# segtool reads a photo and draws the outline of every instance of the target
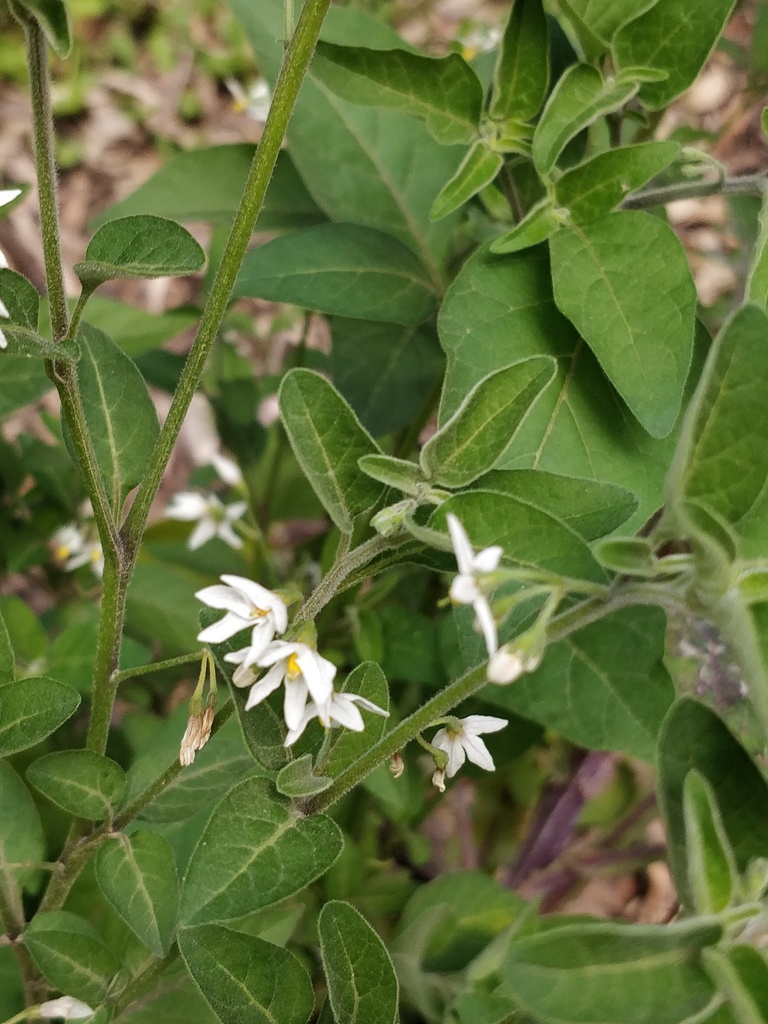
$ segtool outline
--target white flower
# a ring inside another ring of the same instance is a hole
[[[173,496],[166,510],[166,517],[183,521],[196,521],[197,525],[187,540],[188,549],[195,550],[217,536],[231,547],[238,549],[242,546],[242,541],[233,530],[232,523],[240,519],[248,508],[246,502],[237,502],[225,507],[215,494],[204,495],[193,492],[181,492]]]
[[[244,650],[252,653],[251,664],[264,651],[276,634],[281,634],[286,630],[288,619],[286,605],[279,596],[251,580],[238,576],[225,574],[220,577],[225,586],[214,585],[197,592],[195,596],[209,607],[226,610],[225,616],[217,622],[205,628],[198,634],[197,639],[205,643],[222,643],[246,628],[252,627],[251,644]],[[227,660],[245,661],[229,653]]]
[[[503,646],[491,656],[488,666],[487,675],[489,681],[498,684],[507,684],[513,682],[524,673],[535,671],[542,659],[542,652],[536,650],[527,652],[521,649],[513,642]]]
[[[37,1009],[37,1015],[46,1019],[56,1019],[65,1020],[82,1019],[92,1016],[95,1011],[83,1002],[70,996],[61,996],[56,999],[43,1002]]]
[[[103,576],[104,562],[103,550],[100,543],[89,530],[73,523],[60,527],[51,538],[54,559],[61,564],[65,571],[72,571],[88,563],[97,577]]]
[[[447,513],[447,523],[456,557],[459,573],[452,581],[450,589],[450,597],[457,604],[472,605],[478,622],[484,637],[489,656],[496,652],[498,644],[495,620],[489,603],[481,589],[482,578],[497,569],[502,553],[502,548],[498,546],[487,547],[475,555],[468,537],[458,518],[452,513]]]
[[[311,720],[316,717],[326,729],[336,726],[342,726],[359,733],[364,730],[364,722],[361,714],[356,705],[359,705],[366,710],[387,718],[390,713],[360,695],[343,692],[333,692],[325,702],[319,703],[313,701],[307,704],[300,720],[295,728],[290,727],[285,740],[285,747],[291,746],[300,737]]]
[[[237,110],[244,111],[254,120],[261,123],[265,122],[268,115],[271,103],[271,90],[265,79],[259,78],[254,81],[246,92],[237,80],[232,77],[225,79],[225,85],[235,100],[235,106]]]
[[[308,695],[316,705],[325,705],[333,693],[333,681],[337,668],[306,643],[297,642],[273,641],[254,662],[257,666],[270,669],[264,676],[252,685],[245,707],[246,711],[260,703],[284,683],[284,719],[289,730],[297,729],[304,716]],[[251,667],[245,672],[245,659],[233,677],[233,684],[240,686],[250,685],[256,674]],[[228,660],[234,660],[235,655],[231,655]]]
[[[445,775],[449,778],[454,776],[467,758],[474,764],[488,771],[493,771],[495,767],[493,760],[483,741],[479,738],[479,734],[499,731],[508,724],[506,720],[490,716],[472,715],[460,720],[460,728],[456,733],[448,728],[441,728],[432,739],[432,745],[445,752],[449,756],[445,769]]]

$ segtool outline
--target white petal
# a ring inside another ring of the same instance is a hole
[[[333,682],[336,672],[336,668],[333,664],[308,647],[296,656],[296,660],[314,702],[320,704],[327,700],[333,692]]]
[[[459,574],[452,581],[449,592],[452,601],[457,604],[469,605],[474,603],[481,596],[476,581],[472,576]]]
[[[493,760],[485,744],[479,737],[471,735],[464,735],[462,738],[462,745],[466,753],[469,760],[476,765],[488,771],[495,771],[495,766]]]
[[[489,662],[487,673],[489,681],[498,684],[507,684],[515,681],[526,669],[523,659],[519,651],[512,649],[509,645],[505,645],[492,656]]]
[[[493,655],[496,651],[498,646],[497,634],[495,621],[489,602],[483,597],[478,597],[473,605],[476,616],[485,640],[486,646],[489,656]]]
[[[237,634],[247,627],[248,623],[243,621],[241,617],[228,611],[223,618],[217,622],[203,629],[197,636],[198,640],[205,643],[221,643]]]
[[[286,677],[284,689],[284,719],[289,730],[296,729],[301,721],[307,702],[308,691],[305,683],[302,679],[290,680]]]
[[[270,591],[256,582],[244,577],[227,574],[223,574],[220,580],[242,593],[252,607],[266,611],[271,609],[275,600],[280,600]]]
[[[297,654],[306,646],[302,644],[290,643],[285,641],[273,640],[259,657],[258,662],[260,666],[267,667],[282,661],[287,661],[291,654]]]
[[[460,574],[469,573],[472,567],[473,551],[471,544],[462,524],[454,513],[448,513],[446,519]]]
[[[8,189],[4,190],[0,190],[0,207],[6,205],[16,199],[21,194],[22,190],[20,189]]]
[[[492,572],[497,569],[504,550],[499,546],[493,546],[484,549],[474,556],[473,561],[473,567],[476,573],[485,574]]]
[[[0,330],[0,349],[4,349],[7,348],[8,343],[4,333]]]
[[[496,732],[506,727],[509,721],[493,716],[471,715],[461,720],[464,734],[475,735]]]
[[[217,526],[212,519],[206,518],[202,518],[199,522],[187,540],[187,547],[191,550],[196,550],[215,537],[217,533]]]
[[[45,1019],[62,1019],[66,1021],[76,1019],[82,1019],[90,1016],[95,1012],[87,1004],[70,996],[61,996],[56,999],[47,1001],[40,1004],[37,1010],[37,1014]]]
[[[173,496],[166,509],[165,513],[166,517],[186,521],[198,520],[208,513],[208,502],[202,495],[194,492],[180,492]]]
[[[343,695],[345,699],[359,705],[366,710],[372,713],[385,717],[389,717],[389,712],[363,697],[356,694],[350,694],[344,693]]]
[[[210,462],[223,482],[231,486],[235,486],[242,482],[243,479],[242,474],[238,466],[234,461],[219,453],[214,453],[211,457]]]
[[[249,660],[250,664],[256,663],[272,641],[275,633],[273,617],[271,614],[258,621],[253,628],[251,636],[251,649],[252,655]]]
[[[224,586],[217,584],[205,588],[195,593],[195,597],[200,601],[210,607],[220,609],[224,609],[237,615],[247,623],[251,617],[252,605],[238,589],[228,586]]]
[[[236,502],[226,506],[224,512],[225,516],[228,521],[231,522],[238,520],[244,515],[248,507],[246,502]]]
[[[242,540],[234,531],[228,522],[222,522],[215,531],[220,539],[229,546],[236,550],[241,548],[243,544]]]
[[[307,706],[301,719],[296,728],[289,730],[284,741],[284,746],[289,747],[302,735],[310,721],[317,715],[317,707],[311,701]]]
[[[345,700],[345,694],[335,694],[333,698],[329,703],[330,717],[340,725],[357,732],[362,732],[364,729],[364,723],[360,712],[351,700]]]
[[[223,660],[228,663],[235,664],[243,663],[252,649],[250,645],[236,651],[225,654]]]
[[[245,705],[245,710],[248,710],[261,702],[279,687],[284,677],[280,671],[274,670],[268,673],[253,685],[250,692]]]
[[[452,778],[463,764],[465,760],[465,752],[458,737],[443,728],[439,730],[431,742],[433,746],[444,751],[448,756],[447,764],[445,769],[447,777]]]

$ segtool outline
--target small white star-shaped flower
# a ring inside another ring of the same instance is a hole
[[[450,597],[457,604],[472,605],[479,625],[484,637],[489,657],[496,652],[498,645],[496,626],[492,611],[488,600],[481,590],[482,578],[497,569],[503,552],[502,548],[498,546],[488,547],[475,554],[468,537],[459,519],[452,513],[447,514],[447,523],[457,562],[459,573],[452,581],[450,589]]]
[[[495,770],[494,762],[484,742],[479,738],[480,734],[499,731],[508,724],[507,720],[490,716],[472,715],[460,720],[460,729],[455,732],[448,728],[441,728],[435,735],[431,742],[433,746],[445,752],[448,758],[444,773],[449,778],[453,777],[468,758],[472,763],[487,771]]]
[[[86,564],[90,565],[95,575],[102,577],[104,568],[104,558],[101,544],[91,531],[76,524],[72,523],[63,526],[56,530],[51,539],[51,544],[55,561],[59,563],[65,571],[72,571]]]
[[[285,747],[291,746],[302,734],[311,720],[316,717],[326,729],[336,726],[342,726],[356,732],[363,732],[364,722],[357,705],[370,712],[385,717],[389,717],[389,712],[363,697],[357,694],[342,692],[333,692],[327,701],[322,703],[310,702],[306,705],[302,717],[295,728],[290,728],[285,740]]]
[[[256,706],[284,683],[284,719],[289,730],[297,729],[303,717],[309,696],[316,705],[324,705],[332,695],[336,667],[306,643],[297,642],[274,641],[255,659],[250,663],[269,670],[262,678],[253,683],[256,674],[252,667],[247,667],[245,657],[233,677],[233,683],[241,687],[251,685],[251,689],[245,705],[246,710]],[[236,654],[228,655],[226,660],[235,661]],[[236,652],[238,656],[244,652]]]
[[[268,116],[272,98],[270,87],[266,80],[262,78],[257,78],[246,91],[236,79],[230,77],[225,80],[225,84],[235,101],[235,108],[239,111],[244,111],[254,120],[260,123],[264,123]]]
[[[282,634],[287,627],[288,618],[286,605],[279,596],[253,581],[243,577],[225,574],[220,577],[225,586],[215,585],[199,590],[195,596],[203,603],[213,608],[226,610],[224,617],[201,631],[196,638],[204,643],[222,643],[247,628],[252,628],[251,643],[244,651],[251,653],[250,664],[265,650],[276,634]],[[228,660],[243,661],[233,654],[225,655]]]
[[[215,494],[204,495],[194,492],[181,492],[173,496],[166,510],[167,518],[198,523],[186,542],[188,549],[195,550],[217,536],[232,548],[239,549],[242,545],[242,539],[233,531],[232,524],[240,519],[247,510],[247,502],[235,502],[226,507]]]

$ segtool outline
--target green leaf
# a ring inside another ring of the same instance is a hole
[[[311,982],[306,970],[292,953],[260,938],[214,924],[184,929],[179,937],[179,946],[188,969],[207,1002],[223,1024],[305,1024],[313,1011],[314,997]]]
[[[331,362],[333,381],[339,392],[350,404],[365,428],[376,437],[395,432],[409,425],[424,407],[425,396],[433,391],[442,373],[444,361],[434,330],[334,317],[331,322],[332,343]]]
[[[125,497],[143,478],[159,433],[156,411],[143,380],[135,365],[108,336],[91,325],[82,323],[77,337],[82,355],[78,365],[78,378],[87,424],[92,438],[97,461],[113,509],[118,513]],[[69,431],[65,429],[65,439],[71,447]]]
[[[69,54],[72,46],[71,31],[68,9],[64,0],[9,0],[9,5],[14,13],[33,17],[38,23],[51,47],[60,58],[66,58]]]
[[[644,537],[620,537],[599,541],[593,548],[595,556],[601,565],[616,573],[633,576],[652,578],[657,574],[657,566],[654,556],[653,544]]]
[[[638,17],[655,4],[659,0],[614,0],[610,3],[605,3],[601,0],[570,0],[570,6],[595,35],[608,45],[620,27]]]
[[[98,1006],[106,998],[112,978],[118,969],[118,964],[94,927],[76,914],[65,911],[37,912],[23,933],[23,941],[46,980],[55,988],[85,1002],[91,1006]]]
[[[297,892],[323,874],[339,855],[342,842],[340,830],[331,819],[323,815],[304,818],[263,779],[248,779],[233,788],[215,808],[191,857],[182,889],[181,920],[185,924],[232,919],[269,905]]]
[[[704,1011],[715,995],[714,987],[697,960],[696,953],[719,940],[723,929],[718,922],[704,920],[659,926],[607,923],[584,923],[555,928],[512,944],[501,974],[523,1008],[541,1019],[569,1024],[646,1024],[677,1024]]]
[[[673,162],[680,150],[679,143],[669,141],[643,143],[605,151],[564,172],[555,183],[554,188],[557,205],[568,209],[574,222],[578,224],[588,223],[617,207],[627,195],[639,188]]]
[[[421,450],[420,463],[425,476],[430,481],[450,487],[463,487],[494,467],[505,453],[536,400],[552,381],[555,373],[554,360],[544,357],[533,357],[492,373],[476,384],[450,419],[443,423]]]
[[[457,211],[470,199],[493,181],[503,166],[504,161],[502,155],[490,149],[484,140],[478,139],[469,149],[455,173],[442,188],[434,200],[429,215],[431,221],[438,221]]]
[[[365,730],[359,733],[346,729],[341,729],[333,744],[328,760],[323,766],[323,774],[334,777],[364,754],[375,743],[380,739],[386,729],[387,721],[383,716],[369,712],[362,708],[360,713],[364,716]],[[390,704],[389,691],[386,678],[379,665],[370,661],[363,661],[346,678],[341,688],[342,692],[358,694],[385,710],[389,710]]]
[[[398,1020],[398,981],[389,955],[381,939],[362,915],[349,904],[338,900],[331,900],[322,907],[318,922],[318,927],[323,965],[328,984],[328,997],[336,1020],[351,1024],[395,1024]]]
[[[637,508],[637,499],[627,489],[603,482],[558,475],[539,470],[516,470],[512,471],[493,471],[475,482],[475,488],[509,494],[542,509],[567,524],[588,542],[609,533],[627,521]]]
[[[271,241],[252,250],[245,257],[234,290],[235,297],[249,296],[279,302],[288,302],[328,314],[408,325],[420,324],[435,310],[436,299],[428,273],[414,253],[394,237],[380,231],[351,224],[321,224]]]
[[[117,278],[148,278],[192,274],[201,269],[206,261],[203,250],[188,231],[174,221],[151,215],[136,215],[107,222],[98,229],[87,246],[84,262],[76,264],[73,269],[81,281],[86,291],[94,289],[104,282]]]
[[[562,227],[562,222],[556,212],[549,197],[546,197],[530,209],[523,219],[511,229],[492,241],[490,247],[491,251],[496,254],[506,254],[524,250],[545,241]]]
[[[504,559],[507,563],[533,566],[575,578],[604,582],[605,576],[584,540],[566,525],[543,510],[509,495],[484,491],[472,490],[453,496],[441,504],[432,515],[428,524],[430,528],[447,532],[446,519],[447,512],[453,512],[463,524],[475,548],[482,548],[494,544],[501,545],[504,551]]]
[[[21,274],[4,267],[0,271],[0,299],[6,308],[9,323],[28,328],[33,331],[37,331],[40,301],[40,296],[37,290],[29,280]],[[0,327],[3,322],[0,318]]]
[[[537,126],[533,141],[532,153],[535,167],[543,177],[549,174],[565,146],[572,138],[598,118],[624,105],[638,91],[638,83],[629,82],[621,83],[603,78],[599,71],[587,64],[579,64],[571,67],[564,73],[551,93]]]
[[[752,253],[749,272],[745,289],[745,301],[759,306],[764,312],[768,310],[768,195],[764,192],[758,219],[759,230]],[[0,278],[0,294],[2,294],[2,282]]]
[[[80,696],[75,689],[58,681],[44,677],[33,677],[0,685],[0,755],[8,756],[21,750],[34,746],[57,729],[74,714],[80,703]]]
[[[673,683],[663,663],[666,620],[661,609],[637,606],[616,612],[597,623],[585,627],[565,640],[549,646],[542,664],[536,672],[522,676],[513,686],[486,688],[482,698],[495,706],[505,708],[544,724],[550,729],[587,748],[617,750],[645,760],[652,760],[662,722],[674,698]]]
[[[572,321],[635,416],[653,437],[664,437],[672,430],[680,409],[682,396],[692,359],[696,292],[683,247],[666,222],[639,211],[622,211],[609,214],[591,223],[558,232],[550,241],[555,299],[560,310]]]
[[[454,412],[472,386],[490,372],[521,359],[546,353],[558,360],[558,377],[532,410],[499,467],[503,469],[539,469],[568,476],[577,476],[625,486],[635,494],[640,504],[629,528],[639,527],[662,503],[663,483],[676,440],[672,434],[662,442],[653,440],[631,415],[601,371],[594,357],[553,303],[550,267],[544,247],[498,259],[482,249],[464,262],[441,307],[438,327],[448,363],[440,410],[440,424]]]
[[[378,451],[374,441],[362,427],[351,409],[331,384],[318,374],[304,369],[295,369],[285,375],[279,391],[280,411],[291,445],[307,478],[335,524],[344,533],[352,532],[355,517],[371,509],[382,495],[382,488],[358,469],[358,458]]]
[[[712,788],[699,771],[692,769],[685,778],[683,788],[683,804],[687,857],[687,871],[696,912],[701,915],[721,913],[737,898],[739,885],[734,856],[723,825],[722,818]]]
[[[178,221],[231,221],[239,207],[248,175],[257,147],[249,142],[224,145],[183,151],[172,156],[164,166],[125,199],[111,207],[95,220],[97,226],[114,219],[139,214],[149,214],[172,218]],[[283,151],[279,156],[257,224],[258,231],[290,230],[322,222],[325,217],[307,191],[287,153]]]
[[[613,41],[613,60],[617,69],[645,66],[660,69],[668,74],[664,81],[647,83],[641,86],[638,96],[645,106],[654,110],[663,108],[692,84],[715,44],[734,5],[734,0],[659,0],[641,16],[630,21],[619,30]]]
[[[683,907],[692,909],[694,905],[693,891],[687,876],[684,810],[684,783],[690,770],[697,770],[710,785],[721,814],[724,830],[732,847],[737,869],[742,873],[754,858],[763,857],[768,846],[768,822],[764,813],[768,800],[768,785],[750,756],[715,713],[697,701],[684,697],[670,709],[660,733],[657,757],[660,803],[665,824],[670,865]]]
[[[424,473],[418,464],[390,456],[374,454],[361,457],[358,464],[361,470],[373,479],[399,490],[406,494],[414,496],[424,489],[425,481]]]
[[[8,762],[0,760],[0,835],[0,872],[3,892],[11,904],[15,919],[23,921],[24,913],[19,889],[33,882],[39,877],[34,865],[44,859],[45,842],[39,813],[32,797],[23,782]]]
[[[144,829],[133,833],[130,837],[123,834],[116,835],[99,848],[95,862],[96,878],[103,895],[138,938],[157,956],[167,955],[174,938],[178,907],[178,878],[173,851],[167,840],[160,834]]]
[[[445,147],[433,140],[422,122],[399,112],[355,105],[339,98],[309,74],[305,80],[287,130],[288,149],[310,193],[332,221],[363,223],[397,237],[417,254],[438,286],[442,280],[443,267],[452,254],[457,216],[433,224],[429,219],[429,202],[455,170],[462,151]],[[283,57],[284,7],[282,0],[229,0],[230,7],[241,21],[256,54],[259,69],[274,84]],[[399,35],[363,11],[333,7],[323,23],[322,38],[332,43],[390,49],[403,46]]]
[[[552,0],[551,11],[557,18],[573,49],[580,58],[596,64],[608,48],[607,44],[594,32],[584,18],[580,9],[581,5],[580,0]]]
[[[356,104],[389,108],[424,119],[429,131],[437,141],[447,145],[469,142],[477,136],[483,100],[482,86],[474,71],[458,53],[452,53],[442,58],[432,58],[402,49],[382,50],[350,46],[340,46],[320,41],[312,65],[312,76],[344,99]]]
[[[4,419],[12,412],[36,400],[52,388],[52,384],[45,372],[44,366],[38,360],[32,360],[25,356],[14,356],[5,351],[0,354],[0,419]]]
[[[768,1017],[768,964],[760,951],[749,945],[737,944],[726,950],[708,949],[704,951],[704,964],[719,990],[726,996],[739,1024],[764,1024]]]
[[[311,754],[306,754],[288,763],[279,773],[275,781],[278,792],[287,797],[298,798],[316,794],[322,792],[331,785],[333,779],[315,773],[313,769],[313,760]]]
[[[58,806],[74,816],[94,821],[100,821],[110,817],[113,810],[121,802],[125,789],[125,776],[123,770],[115,761],[89,750],[67,750],[47,754],[35,761],[27,771],[27,778],[41,793]]]
[[[24,327],[4,323],[0,318],[0,329],[8,345],[7,353],[11,356],[36,357],[46,359],[53,359],[66,363],[76,362],[78,358],[78,350],[76,345],[70,342],[63,344],[54,343],[42,337],[37,331]],[[7,357],[4,350],[0,357],[3,361]]]
[[[8,630],[2,613],[0,613],[0,685],[13,681],[15,673],[15,660],[13,648]],[[2,690],[0,687],[0,715],[2,715]],[[2,718],[0,718],[0,736],[2,733]],[[0,742],[0,749],[2,749],[1,740]]]
[[[525,123],[537,115],[546,96],[549,79],[549,42],[547,21],[541,0],[513,0],[495,66],[489,111],[492,120],[503,122],[511,120]]]
[[[768,317],[757,306],[745,306],[727,320],[710,351],[696,395],[688,410],[684,428],[667,482],[667,500],[673,511],[684,500],[702,503],[737,531],[740,537],[742,554],[747,557],[762,557],[768,536],[764,482],[768,473],[768,448],[764,442],[768,428],[768,412],[761,383],[768,371],[768,350],[764,341],[768,335]]]

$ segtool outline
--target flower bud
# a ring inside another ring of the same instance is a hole
[[[390,760],[390,769],[395,779],[399,779],[403,774],[405,767],[401,753],[398,751],[393,753]]]

